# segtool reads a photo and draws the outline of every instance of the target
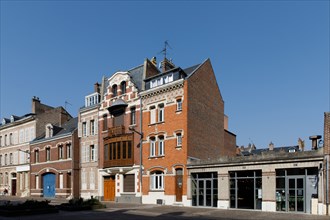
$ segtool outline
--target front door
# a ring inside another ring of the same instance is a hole
[[[114,201],[115,199],[115,176],[112,176],[108,177],[104,177],[104,201]]]
[[[183,177],[182,173],[183,175],[182,169],[177,169],[176,172],[175,182],[176,186],[176,202],[182,202],[182,198],[183,184]]]
[[[55,174],[51,173],[48,173],[43,176],[43,196],[46,197],[51,198],[55,197]]]
[[[12,196],[16,196],[16,184],[17,186],[16,182],[17,184],[16,179],[12,179],[11,184],[11,194]]]
[[[197,206],[207,206],[211,207],[213,203],[212,180],[210,179],[201,179],[199,180],[198,180],[197,201]]]
[[[305,196],[304,178],[300,177],[289,177],[288,180],[288,195],[287,200],[288,206],[288,211],[293,212],[304,212],[305,210]]]

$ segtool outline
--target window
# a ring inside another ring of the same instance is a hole
[[[39,161],[39,150],[35,150],[35,163],[38,163]]]
[[[160,156],[164,156],[164,137],[162,136],[159,137],[158,148],[158,155]]]
[[[150,138],[150,157],[152,157],[156,156],[156,143],[155,138]]]
[[[7,146],[7,135],[5,135],[4,142],[4,146]]]
[[[131,125],[135,125],[136,123],[136,111],[135,107],[132,107],[131,110]]]
[[[164,104],[160,104],[159,107],[158,116],[158,120],[159,122],[163,122],[164,120]]]
[[[67,144],[66,146],[67,152],[67,158],[71,158],[71,144]]]
[[[2,166],[2,155],[0,155],[0,166]],[[0,184],[1,184],[1,183],[0,182]]]
[[[112,89],[113,97],[117,96],[117,85],[116,84],[112,86]]]
[[[182,134],[180,133],[178,133],[176,134],[177,138],[177,146],[182,146]]]
[[[156,110],[155,106],[151,106],[150,109],[150,124],[152,124],[156,123]]]
[[[13,164],[13,155],[14,154],[10,153],[9,160],[10,164]]]
[[[8,161],[8,156],[9,155],[5,154],[5,165],[7,165]]]
[[[63,173],[60,173],[59,176],[59,188],[62,189],[63,189]]]
[[[91,145],[90,148],[90,161],[95,161],[95,149],[94,145]]]
[[[12,145],[13,143],[13,135],[14,134],[10,133],[9,138],[9,145]]]
[[[50,161],[50,155],[51,157],[50,152],[50,147],[47,147],[46,150],[46,161]]]
[[[96,121],[92,120],[90,122],[90,131],[91,135],[95,135],[95,122]]]
[[[126,82],[124,81],[122,82],[121,83],[121,88],[122,94],[125,94],[126,92]]]
[[[83,122],[82,125],[82,130],[83,136],[86,136],[87,134],[87,129],[86,122]]]
[[[63,147],[61,144],[58,148],[58,151],[59,159],[63,159]]]
[[[0,147],[2,147],[2,136],[0,136]]]
[[[182,111],[182,99],[178,99],[177,102],[177,111]]]
[[[164,188],[164,176],[163,172],[159,171],[155,171],[157,172],[153,172],[150,177],[150,184],[151,184],[150,186],[151,190],[163,190]]]
[[[105,115],[107,114],[103,115],[103,131],[106,131],[107,129],[107,115]]]

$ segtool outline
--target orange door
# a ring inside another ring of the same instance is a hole
[[[115,197],[115,177],[113,176],[109,177],[105,177],[104,180],[104,201],[114,201]]]

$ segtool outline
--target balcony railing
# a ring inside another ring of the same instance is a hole
[[[125,133],[125,126],[118,126],[110,128],[108,130],[108,137],[113,137],[121,135]]]

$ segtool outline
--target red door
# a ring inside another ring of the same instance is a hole
[[[104,180],[104,201],[114,201],[115,199],[115,176],[110,176],[112,177],[105,177]]]

